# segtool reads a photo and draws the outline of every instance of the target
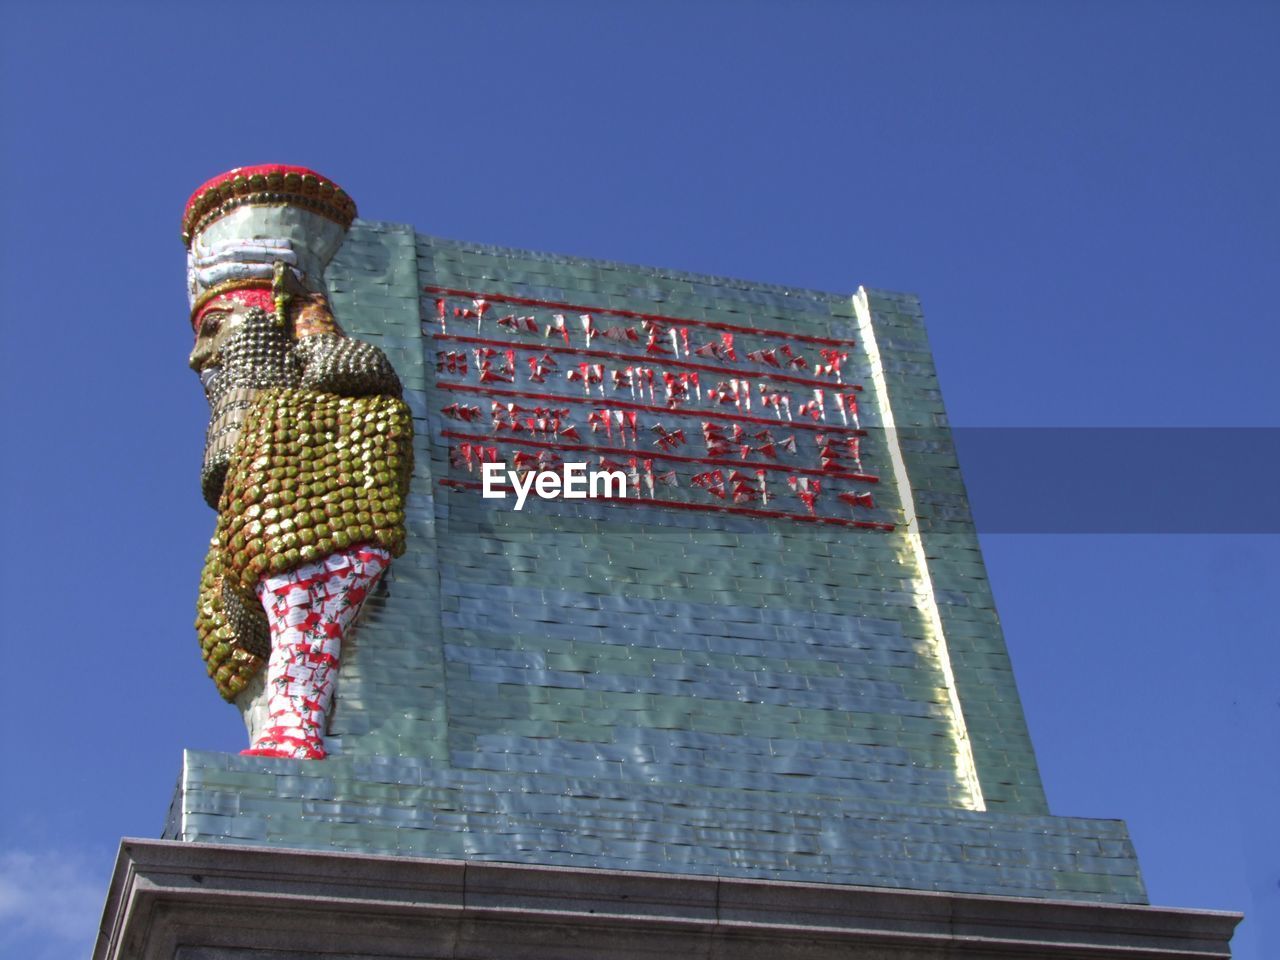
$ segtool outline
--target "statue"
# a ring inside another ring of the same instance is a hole
[[[412,423],[398,377],[381,349],[344,335],[324,293],[323,274],[356,214],[354,203],[334,182],[304,168],[264,165],[235,169],[205,183],[187,203],[183,225],[195,346],[189,364],[200,376],[210,407],[201,484],[205,501],[219,513],[199,589],[196,627],[205,664],[221,695],[241,707],[252,742],[245,755],[324,759],[324,740],[345,638],[365,600],[393,558],[404,551],[404,503],[412,467]]]

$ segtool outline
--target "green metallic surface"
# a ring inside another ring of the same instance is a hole
[[[863,394],[866,466],[881,478],[874,495],[895,530],[862,530],[594,503],[537,502],[518,513],[438,482],[452,475],[441,407],[456,399],[436,383],[433,286],[863,340],[854,297],[421,237],[403,226],[357,221],[327,273],[331,301],[348,334],[382,348],[399,373],[413,420],[412,484],[404,503],[406,548],[365,606],[359,628],[346,647],[326,761],[315,763],[189,754],[169,836],[329,849],[766,877],[1117,902],[1144,902],[1143,883],[1122,823],[1049,816],[949,433],[917,299],[868,290],[864,304],[880,357],[860,348],[849,361],[848,381],[884,383],[886,407]],[[218,666],[234,678],[239,651],[230,649]],[[893,480],[896,456],[906,477],[905,498]]]

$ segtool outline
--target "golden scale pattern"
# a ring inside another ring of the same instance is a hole
[[[234,452],[219,506],[219,520],[202,575],[196,627],[206,667],[224,699],[232,700],[265,663],[239,640],[223,609],[222,580],[228,577],[244,592],[251,594],[261,577],[284,572],[355,544],[372,543],[399,557],[405,549],[404,508],[412,467],[412,419],[402,400],[384,395],[350,397],[296,388],[264,389],[255,399]]]

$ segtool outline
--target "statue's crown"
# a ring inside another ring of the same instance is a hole
[[[279,164],[263,164],[235,168],[208,180],[192,194],[186,205],[182,222],[182,240],[189,248],[193,238],[212,223],[236,209],[248,205],[285,205],[307,209],[338,224],[345,230],[357,214],[355,203],[341,187],[323,175],[304,167]]]
[[[295,283],[312,292],[324,293],[324,272],[357,213],[354,201],[334,182],[308,168],[276,164],[239,167],[208,180],[190,196],[184,212],[182,236],[188,252],[188,293],[193,324],[204,305],[232,291],[271,290],[278,298],[282,269]]]

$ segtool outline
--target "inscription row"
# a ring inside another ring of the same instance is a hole
[[[446,395],[437,412],[449,421],[439,433],[449,444],[451,471],[442,484],[478,491],[483,463],[501,463],[518,472],[555,470],[568,461],[625,473],[629,482],[626,503],[892,530],[871,489],[879,480],[868,464],[876,456],[859,416],[860,384],[846,382],[854,342],[700,320],[427,286],[430,307],[424,331],[434,342],[437,387]]]

